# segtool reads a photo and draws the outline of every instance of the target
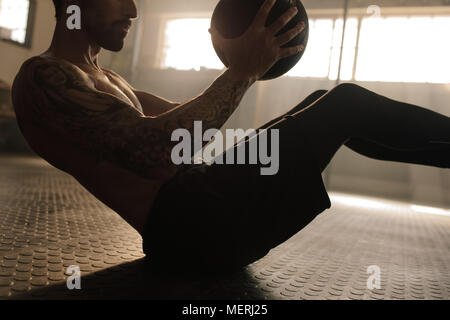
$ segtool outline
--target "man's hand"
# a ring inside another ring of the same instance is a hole
[[[286,48],[281,48],[304,30],[305,26],[304,22],[299,23],[296,27],[280,35],[277,35],[291,20],[297,13],[297,8],[293,7],[286,12],[271,25],[267,27],[265,26],[268,16],[276,1],[277,0],[266,0],[259,10],[253,22],[246,32],[240,37],[233,39],[225,39],[216,28],[211,27],[210,31],[213,43],[218,46],[219,50],[223,53],[227,66],[232,73],[238,77],[255,81],[259,80],[278,60],[298,53],[305,49],[302,45]]]

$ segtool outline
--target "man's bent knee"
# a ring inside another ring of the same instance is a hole
[[[346,97],[353,95],[354,95],[359,92],[360,92],[365,89],[358,85],[353,83],[342,83],[333,88],[333,89],[329,92],[339,96]]]

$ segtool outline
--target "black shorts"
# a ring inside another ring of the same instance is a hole
[[[280,128],[280,162],[278,175],[266,176],[260,174],[261,165],[223,165],[217,164],[187,165],[173,178],[161,188],[147,220],[143,237],[145,253],[150,262],[164,268],[211,268],[225,270],[241,268],[263,257],[273,248],[289,239],[308,224],[320,213],[331,206],[314,153],[305,134],[301,132],[295,118],[288,117],[272,128]]]

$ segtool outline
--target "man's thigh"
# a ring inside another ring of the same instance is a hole
[[[297,105],[293,108],[284,114],[270,121],[263,125],[260,129],[267,128],[271,127],[274,124],[282,120],[284,117],[292,115],[301,111],[305,109],[329,92],[326,90],[317,90],[311,94]]]
[[[324,185],[321,172],[314,152],[307,136],[301,129],[304,125],[301,121],[301,117],[288,117],[282,119],[268,128],[268,130],[279,130],[279,146],[278,155],[270,155],[279,157],[278,171],[272,175],[263,175],[261,169],[265,166],[260,163],[253,165],[245,164],[241,165],[213,164],[205,169],[204,179],[209,186],[219,194],[223,195],[237,211],[242,213],[239,221],[243,231],[243,239],[246,239],[245,234],[256,237],[261,241],[268,240],[267,246],[275,246],[286,240],[308,224],[318,214],[331,206],[330,200]],[[248,155],[250,141],[242,142]],[[237,153],[238,146],[234,146],[233,155]]]
[[[169,249],[175,252],[191,254],[196,252],[206,259],[203,263],[212,263],[232,259],[238,264],[249,263],[263,256],[271,249],[287,240],[307,225],[320,213],[331,206],[318,165],[307,138],[301,131],[302,124],[300,118],[287,117],[270,126],[269,130],[279,130],[279,169],[274,175],[261,175],[262,164],[218,164],[190,166],[169,183],[158,199],[158,206],[153,219],[151,242],[154,249],[162,253]],[[228,152],[236,154],[243,145],[248,157],[251,139],[240,143],[224,153],[225,159]],[[167,248],[157,242],[164,234],[170,241],[166,243]]]

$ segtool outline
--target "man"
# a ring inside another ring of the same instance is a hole
[[[352,84],[340,85],[330,92],[317,91],[287,114],[265,125],[262,129],[280,131],[280,171],[274,176],[260,176],[259,165],[197,165],[175,166],[170,157],[175,143],[170,140],[173,131],[182,128],[194,134],[194,121],[202,121],[203,129],[220,128],[236,109],[246,91],[280,59],[302,51],[302,47],[280,48],[304,29],[303,23],[281,35],[276,35],[296,13],[292,8],[271,26],[263,26],[275,0],[266,0],[251,26],[241,38],[225,40],[214,30],[210,30],[230,66],[203,94],[183,104],[176,104],[150,94],[136,90],[118,75],[99,66],[98,55],[102,49],[119,51],[138,11],[133,0],[54,0],[57,14],[57,23],[52,43],[48,51],[25,62],[15,80],[13,91],[14,104],[21,129],[33,150],[54,166],[72,175],[90,192],[117,212],[144,237],[144,250],[153,262],[167,268],[181,261],[195,267],[239,268],[261,258],[271,249],[291,237],[331,204],[320,175],[339,148],[344,144],[357,152],[376,159],[420,164],[446,168],[450,168],[450,122],[448,117],[425,109],[391,100]],[[66,26],[66,10],[69,5],[78,5],[83,13],[81,30],[69,30]]]

